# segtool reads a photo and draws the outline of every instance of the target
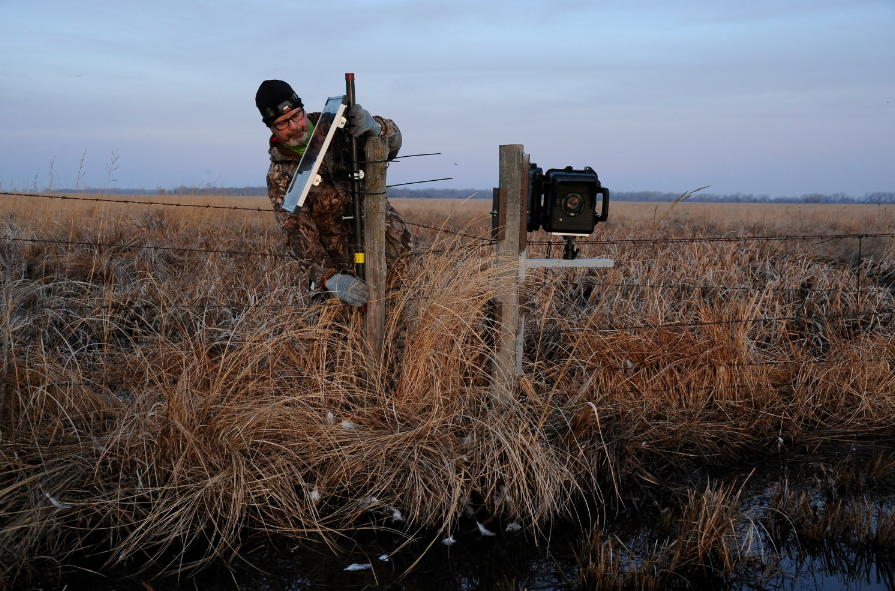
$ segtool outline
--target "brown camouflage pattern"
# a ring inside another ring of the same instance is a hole
[[[286,235],[287,244],[291,254],[307,273],[309,281],[324,289],[327,279],[338,273],[354,274],[354,234],[352,220],[342,220],[343,215],[353,215],[354,204],[349,189],[347,174],[350,158],[345,134],[337,133],[325,156],[318,173],[323,180],[318,186],[312,187],[300,212],[296,215],[282,208],[286,192],[301,157],[272,143],[269,151],[271,162],[266,178],[269,196],[278,222]],[[386,215],[386,253],[389,283],[400,277],[409,262],[415,239],[400,214],[388,203]],[[402,143],[401,132],[392,120],[375,117],[382,129],[381,135],[388,140],[389,161],[397,155]],[[359,158],[363,157],[364,137],[358,140]],[[316,126],[320,113],[310,113],[309,117]]]

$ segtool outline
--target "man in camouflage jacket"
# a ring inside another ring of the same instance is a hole
[[[290,252],[308,274],[309,282],[329,291],[347,303],[357,306],[367,302],[368,288],[353,276],[354,262],[354,228],[351,220],[344,220],[343,216],[353,216],[354,204],[349,188],[350,153],[346,133],[337,133],[325,156],[318,172],[322,180],[319,185],[312,187],[301,210],[296,214],[282,208],[286,193],[321,113],[305,113],[302,102],[287,83],[275,79],[263,82],[256,95],[256,104],[272,134],[269,143],[270,165],[267,175],[268,192],[277,220],[285,233]],[[343,130],[357,138],[361,155],[366,137],[379,136],[388,139],[388,160],[396,157],[402,142],[401,132],[392,120],[372,116],[357,104],[347,115],[348,123]],[[399,275],[407,263],[413,244],[413,237],[399,213],[389,203],[386,214],[386,254],[389,280]]]

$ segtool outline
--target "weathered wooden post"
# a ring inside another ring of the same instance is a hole
[[[11,271],[12,261],[12,249],[10,248],[0,259],[3,265],[4,271],[3,298],[3,305],[0,309],[3,315],[2,322],[3,337],[2,362],[2,372],[0,372],[0,426],[4,425],[5,404],[7,395],[7,384],[9,375],[11,334],[10,325],[12,309],[12,299],[11,295],[12,283]]]
[[[522,145],[501,145],[499,155],[499,188],[494,189],[494,203],[492,235],[497,247],[497,282],[493,313],[493,323],[489,322],[494,339],[494,354],[492,366],[492,396],[495,408],[505,407],[514,397],[515,376],[523,374],[524,322],[523,303],[519,288],[525,283],[526,270],[530,268],[594,268],[615,266],[613,259],[528,259],[527,244],[528,221],[530,156],[524,153]]]
[[[523,203],[528,188],[527,173],[523,171],[524,157],[522,144],[499,146],[499,207],[500,217],[496,234],[497,287],[495,296],[494,359],[492,366],[492,397],[496,408],[504,407],[513,401],[516,370],[516,353],[520,320],[519,299],[520,254],[523,249],[526,235],[524,224],[526,209]]]
[[[365,193],[364,206],[365,274],[370,293],[365,318],[365,353],[371,356],[382,354],[384,337],[386,282],[385,232],[386,210],[386,161],[388,153],[387,139],[379,137],[367,139],[365,151]]]

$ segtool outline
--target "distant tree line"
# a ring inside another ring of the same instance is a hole
[[[236,196],[267,196],[267,188],[263,186],[229,187],[216,187],[212,186],[198,187],[188,187],[183,185],[173,189],[165,189],[159,188],[156,194],[163,195],[193,195]]]
[[[863,196],[853,196],[843,193],[825,194],[813,193],[796,196],[771,197],[766,194],[753,195],[740,193],[730,194],[700,193],[691,196],[687,201],[696,202],[744,203],[819,203],[858,204],[890,204],[895,203],[895,192],[875,192],[867,193]],[[612,192],[611,197],[613,201],[659,202],[670,202],[679,197],[680,193],[674,193],[647,191],[638,192]]]
[[[753,195],[740,193],[732,194],[716,194],[699,192],[691,197],[687,201],[700,202],[743,203],[837,203],[890,204],[895,203],[895,192],[876,192],[868,193],[863,196],[852,196],[844,193],[824,194],[816,193],[774,198],[766,194]],[[492,190],[460,189],[416,189],[394,188],[388,190],[388,198],[420,198],[463,199],[469,198],[482,199],[492,199]],[[682,194],[678,193],[649,191],[615,191],[611,193],[612,201],[658,202],[672,202]]]
[[[76,190],[70,189],[55,189],[45,192],[64,193],[109,194],[132,195],[203,196],[267,196],[267,188],[260,186],[234,187],[215,187],[211,186],[199,187],[182,186],[171,189],[158,188],[154,190],[141,188],[135,189],[105,188],[89,188]]]

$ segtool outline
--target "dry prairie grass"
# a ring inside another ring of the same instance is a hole
[[[466,240],[419,231],[433,251],[420,254],[404,286],[390,295],[385,352],[374,358],[363,356],[358,317],[333,301],[309,303],[295,265],[288,258],[0,241],[3,264],[4,402],[0,448],[0,568],[6,579],[23,575],[40,555],[65,563],[86,553],[116,563],[176,570],[215,557],[233,560],[247,536],[323,536],[334,541],[361,522],[413,531],[425,528],[450,533],[468,503],[534,530],[556,517],[574,517],[581,499],[594,499],[608,508],[636,506],[669,493],[674,479],[693,470],[724,467],[789,449],[868,438],[891,443],[895,399],[892,242],[864,243],[862,264],[854,257],[856,245],[773,242],[669,244],[660,238],[732,233],[893,231],[893,220],[852,205],[829,222],[830,206],[754,206],[693,204],[653,216],[654,204],[617,204],[599,239],[650,238],[655,243],[586,246],[583,253],[613,257],[615,269],[529,274],[526,290],[526,360],[513,405],[500,412],[490,409],[485,316],[495,274],[488,249],[461,246]],[[0,237],[283,253],[283,241],[271,214],[13,199],[3,200]],[[485,235],[488,201],[458,208],[445,226]],[[677,545],[677,565],[728,560],[724,545],[702,548],[696,538]],[[710,524],[733,491],[726,489],[690,498],[694,520]],[[411,221],[440,226],[447,217],[438,203],[395,203]],[[213,202],[264,208],[265,198],[230,198]]]
[[[891,587],[891,574],[886,565],[895,541],[895,512],[891,502],[892,478],[895,473],[895,454],[877,453],[863,459],[851,454],[836,462],[790,462],[794,469],[790,475],[771,479],[770,485],[757,483],[747,485],[755,470],[743,479],[733,478],[726,483],[709,480],[703,489],[689,487],[680,502],[651,508],[652,519],[623,523],[596,524],[578,556],[577,584],[580,588],[606,590],[618,589],[777,588],[773,579],[791,579],[796,573],[785,571],[781,563],[786,556],[802,561],[808,556],[823,556],[828,574],[844,569],[857,581],[856,565],[869,558],[871,564],[882,562],[879,577]]]
[[[667,525],[670,535],[636,551],[614,536],[606,535],[598,525],[592,532],[586,555],[579,556],[578,584],[582,588],[612,591],[628,589],[646,591],[673,588],[699,588],[704,582],[706,587],[714,587],[731,574],[752,564],[760,564],[761,557],[751,551],[757,536],[754,521],[739,508],[740,492],[730,485],[714,486],[708,486],[703,492],[691,491],[674,522]]]

